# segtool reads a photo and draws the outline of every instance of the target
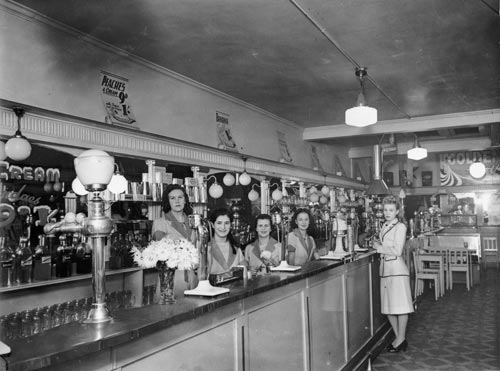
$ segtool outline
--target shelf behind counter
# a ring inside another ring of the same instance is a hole
[[[25,339],[18,339],[7,343],[12,349],[12,353],[5,357],[9,370],[29,370],[40,369],[61,370],[133,370],[158,369],[168,364],[168,369],[199,368],[238,370],[261,369],[313,370],[330,369],[342,369],[360,360],[361,349],[372,345],[387,326],[386,318],[380,314],[378,264],[375,253],[371,251],[350,262],[322,260],[309,263],[297,273],[271,273],[226,285],[230,290],[229,294],[212,299],[182,296],[182,286],[177,291],[177,303],[170,305],[155,304],[114,311],[112,322],[99,325],[71,323]]]

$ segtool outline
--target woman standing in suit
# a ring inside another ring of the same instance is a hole
[[[401,350],[406,351],[408,344],[406,337],[406,330],[409,314],[414,311],[409,278],[409,271],[403,259],[402,255],[406,239],[406,226],[397,219],[400,208],[400,202],[393,196],[386,196],[383,200],[383,213],[386,220],[381,229],[380,234],[380,240],[374,242],[374,247],[381,256],[380,268],[381,286],[381,313],[386,314],[395,334],[395,340],[386,348],[390,352],[398,352]]]

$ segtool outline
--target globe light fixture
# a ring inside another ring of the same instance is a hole
[[[417,136],[415,139],[413,148],[407,151],[407,155],[408,159],[416,160],[420,160],[426,158],[427,156],[427,149],[421,147],[419,143]]]
[[[283,198],[283,193],[278,189],[277,189],[272,192],[271,196],[274,201],[277,202],[281,201]]]
[[[13,110],[17,117],[18,128],[13,137],[10,138],[5,145],[5,154],[10,158],[15,161],[22,161],[26,159],[30,156],[32,148],[28,140],[22,134],[20,128],[21,119],[24,115],[25,112],[23,108],[19,107],[13,107]]]
[[[359,127],[364,127],[375,124],[378,120],[377,113],[377,109],[367,106],[365,98],[363,78],[367,75],[366,68],[364,67],[360,67],[355,69],[355,74],[358,78],[360,83],[360,91],[358,95],[356,106],[350,108],[345,111],[345,123],[350,126]]]
[[[88,194],[88,192],[78,178],[77,176],[72,182],[72,189],[74,193],[80,196],[83,196]]]
[[[250,184],[251,182],[251,178],[246,171],[246,163],[247,159],[246,157],[242,157],[244,164],[244,171],[243,173],[239,175],[239,183],[244,186],[246,186]]]
[[[223,189],[222,186],[217,183],[217,181],[216,177],[212,175],[207,179],[207,183],[209,179],[214,178],[214,183],[209,187],[208,192],[211,197],[215,199],[217,199],[221,197],[223,193]]]
[[[223,176],[223,181],[224,185],[229,186],[233,186],[235,184],[236,180],[234,175],[230,173],[226,173],[224,177]]]
[[[103,151],[93,149],[82,152],[74,161],[75,170],[78,178],[86,190],[91,191],[100,191],[105,190],[110,182],[114,172],[115,165],[114,158]]]
[[[470,165],[469,170],[470,175],[474,178],[479,179],[485,176],[486,172],[486,168],[484,164],[477,160],[475,162]]]
[[[258,200],[259,198],[259,193],[253,189],[248,193],[248,199],[252,202],[254,202]]]
[[[248,173],[244,172],[239,176],[239,183],[244,186],[246,186],[250,184],[251,182],[251,178]]]
[[[127,180],[123,175],[118,172],[115,172],[112,176],[110,182],[107,187],[107,188],[111,193],[118,194],[124,193],[127,189],[128,185],[128,181]]]

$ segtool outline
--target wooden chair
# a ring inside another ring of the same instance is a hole
[[[470,290],[472,283],[470,252],[466,248],[460,247],[448,247],[448,261],[449,275],[450,289],[454,288],[453,287],[453,272],[465,272],[466,276],[466,284],[467,290]]]
[[[424,269],[419,257],[418,248],[412,252],[415,272],[415,288],[414,295],[416,299],[423,291],[423,285],[425,280],[430,280],[434,282],[435,300],[437,300],[440,294],[439,282],[440,280],[438,272],[431,270],[429,271]]]
[[[500,253],[497,242],[497,237],[483,237],[481,245],[481,258],[483,263],[482,265],[486,268],[488,258],[486,257],[494,255],[497,269],[499,268],[500,260]]]
[[[427,253],[441,256],[442,262],[442,267],[439,262],[435,261],[428,261],[426,266],[424,264],[424,269],[428,271],[433,271],[437,272],[440,276],[440,282],[441,296],[444,295],[444,291],[449,288],[448,270],[448,254],[446,249],[442,249],[438,247],[434,248],[431,247],[427,249]]]

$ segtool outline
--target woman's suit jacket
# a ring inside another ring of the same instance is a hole
[[[381,253],[380,273],[380,277],[399,276],[409,276],[409,272],[402,255],[406,240],[406,225],[396,220],[389,224],[385,223],[382,228],[380,234],[381,246],[377,246],[377,252]]]

